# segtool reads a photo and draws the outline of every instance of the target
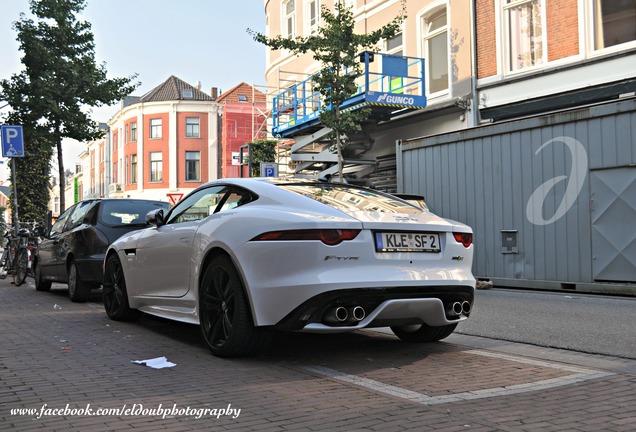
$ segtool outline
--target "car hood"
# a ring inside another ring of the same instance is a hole
[[[454,231],[467,232],[472,232],[468,226],[457,222],[445,219],[429,212],[406,213],[373,212],[365,211],[344,211],[344,212],[362,223],[365,229],[400,230],[398,231],[410,230],[425,231],[448,232]]]

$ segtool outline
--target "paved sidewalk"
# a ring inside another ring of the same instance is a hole
[[[431,344],[407,344],[381,330],[338,335],[278,334],[271,348],[256,358],[226,360],[213,357],[202,342],[198,327],[144,316],[136,323],[117,323],[106,318],[98,292],[85,304],[70,303],[65,289],[54,289],[49,293],[36,292],[31,283],[18,288],[0,280],[0,430],[98,430],[183,431],[190,430],[281,431],[561,431],[631,431],[636,430],[636,362],[454,335],[443,342]],[[164,356],[177,366],[157,370],[130,362]]]

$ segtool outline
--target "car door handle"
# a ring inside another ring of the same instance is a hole
[[[186,244],[188,244],[190,242],[190,238],[188,237],[183,237],[179,239],[179,243]]]

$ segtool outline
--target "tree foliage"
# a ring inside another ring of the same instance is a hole
[[[347,135],[360,130],[361,124],[369,117],[369,111],[364,109],[342,112],[338,107],[357,91],[356,79],[362,72],[359,53],[366,50],[376,51],[379,41],[393,39],[401,30],[401,26],[406,17],[406,0],[401,0],[402,12],[385,26],[366,34],[355,34],[355,23],[352,10],[341,1],[336,1],[333,12],[323,5],[321,9],[321,25],[316,33],[306,37],[286,38],[278,36],[272,38],[248,29],[254,40],[276,50],[285,49],[297,54],[311,53],[314,59],[321,64],[320,70],[313,78],[315,91],[319,91],[325,102],[322,106],[320,120],[326,126],[332,129],[331,138],[336,143],[339,165],[339,177],[343,179],[343,164],[342,147]]]
[[[51,147],[47,145],[41,145],[31,140],[30,145],[25,145],[25,158],[15,158],[16,173],[15,173],[18,201],[20,222],[36,222],[42,225],[45,225],[45,218],[48,211],[50,198],[50,162],[53,152]],[[12,187],[11,194],[11,203],[15,202],[13,197],[14,191]]]
[[[6,100],[19,118],[25,123],[21,123],[32,133],[31,140],[25,142],[25,147],[33,146],[48,147],[57,150],[60,184],[60,211],[64,211],[64,173],[62,143],[63,138],[71,138],[80,141],[90,141],[101,137],[103,133],[90,117],[90,108],[111,104],[131,93],[139,85],[131,83],[135,77],[108,79],[104,62],[97,65],[94,52],[95,46],[90,23],[78,20],[77,16],[85,7],[85,0],[30,0],[30,10],[36,20],[21,14],[20,19],[14,25],[23,55],[22,62],[25,67],[23,71],[0,83],[1,97]],[[31,154],[46,155],[45,148]]]
[[[276,148],[277,140],[256,140],[256,141],[249,143],[251,150],[251,159],[249,162],[251,169],[252,176],[257,177],[261,176],[260,169],[260,162],[272,162],[276,160]]]
[[[25,143],[25,154],[23,158],[15,158],[15,188],[13,187],[14,169],[13,162],[9,163],[12,184],[10,196],[10,206],[12,210],[12,215],[16,216],[14,194],[17,190],[18,204],[18,215],[22,221],[37,222],[43,222],[49,208],[50,190],[50,163],[53,153],[53,148],[46,129],[38,125],[38,119],[32,111],[26,110],[13,110],[5,120],[7,124],[16,125],[23,125],[23,136]]]

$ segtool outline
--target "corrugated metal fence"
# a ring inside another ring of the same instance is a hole
[[[636,98],[611,103],[480,127],[460,132],[397,142],[398,189],[403,192],[423,194],[436,214],[466,223],[473,228],[476,247],[474,271],[478,277],[490,279],[501,285],[577,288],[582,284],[604,285],[611,291],[613,284],[636,285]]]

